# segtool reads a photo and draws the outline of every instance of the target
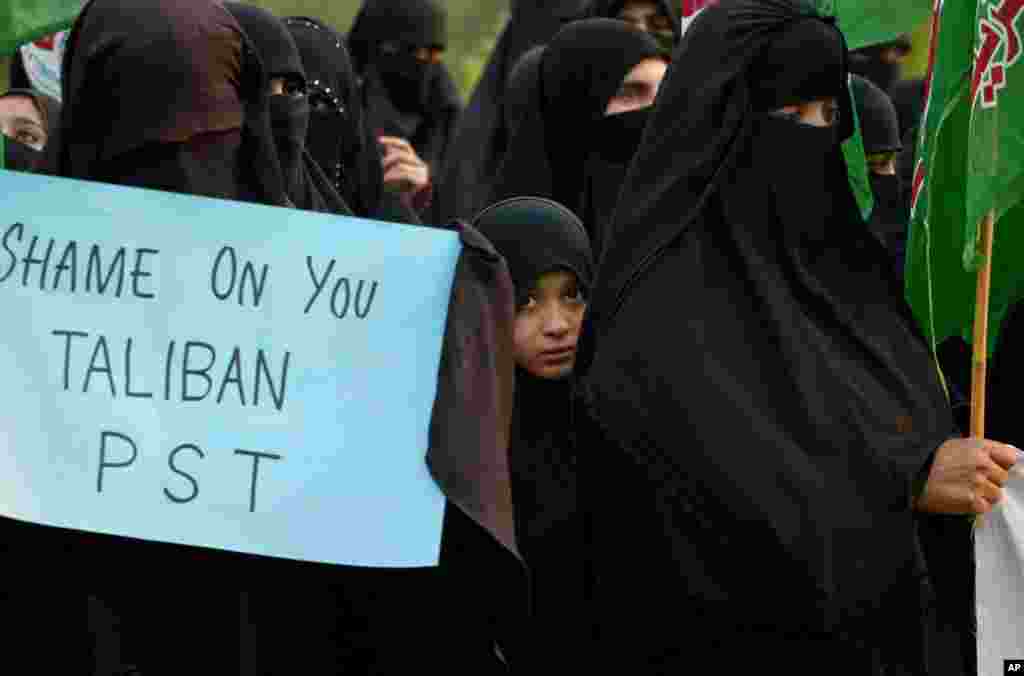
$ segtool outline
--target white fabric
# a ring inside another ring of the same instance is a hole
[[[983,520],[975,532],[978,628],[977,641],[979,676],[1003,674],[1003,659],[1024,659],[1024,461],[1024,454],[1019,454],[1018,463],[1010,472],[1011,477],[1004,489],[1004,499]]]
[[[64,31],[42,40],[22,46],[20,50],[26,72],[33,88],[59,101],[61,100],[61,64],[65,48],[67,32]]]

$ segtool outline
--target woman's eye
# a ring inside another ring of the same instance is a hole
[[[518,308],[519,311],[528,311],[533,309],[538,304],[535,298],[531,296],[527,296],[519,301]]]
[[[582,289],[577,288],[566,292],[565,297],[568,300],[573,303],[585,303],[586,301],[584,294]]]

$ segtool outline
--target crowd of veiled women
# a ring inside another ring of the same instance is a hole
[[[347,36],[313,17],[278,17],[251,4],[208,0],[88,0],[66,41],[59,102],[35,91],[16,59],[13,89],[0,98],[8,169],[460,231],[464,248],[449,318],[431,434],[433,473],[448,498],[440,567],[420,570],[376,570],[298,563],[2,522],[0,547],[8,573],[1,624],[6,660],[52,674],[696,673],[718,669],[873,674],[974,674],[971,516],[993,509],[1017,455],[1013,446],[963,438],[964,346],[943,346],[949,396],[902,294],[909,182],[924,86],[897,76],[911,44],[904,40],[850,53],[835,22],[794,0],[720,0],[682,30],[679,2],[640,0],[518,2],[465,109],[445,67],[446,15],[436,0],[366,0]],[[1019,320],[1011,319],[996,357],[991,432],[1011,444],[1024,435],[1010,408]],[[851,190],[840,144],[852,135],[859,118],[875,207],[865,220]],[[58,562],[72,573],[62,583],[32,578],[41,561]]]

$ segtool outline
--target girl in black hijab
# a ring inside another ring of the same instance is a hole
[[[623,22],[609,19],[589,19],[569,24],[558,33],[545,50],[541,59],[540,74],[530,108],[522,120],[495,183],[494,196],[496,200],[516,196],[537,196],[551,198],[581,215],[585,210],[585,164],[595,146],[620,142],[619,138],[602,138],[597,135],[601,128],[610,124],[606,119],[610,102],[623,92],[625,77],[637,66],[649,60],[664,64],[659,47],[649,35],[629,28]]]
[[[579,219],[564,207],[547,199],[522,197],[506,200],[483,211],[472,223],[506,259],[516,291],[517,311],[512,335],[516,359],[515,398],[509,454],[518,545],[531,571],[532,614],[520,648],[525,651],[526,673],[568,673],[584,651],[582,621],[586,617],[583,606],[582,530],[577,512],[575,459],[571,455],[569,419],[570,393],[568,378],[572,370],[586,298],[593,281],[593,263],[588,238]]]
[[[414,224],[419,222],[416,214],[399,200],[396,194],[384,189],[380,154],[375,137],[369,133],[366,116],[355,73],[343,36],[328,25],[313,18],[289,16],[284,22],[298,47],[307,77],[307,95],[310,107],[309,128],[306,140],[308,151],[337,191],[358,217]]]
[[[588,518],[599,630],[598,655],[610,668],[649,663],[665,674],[721,657],[739,646],[763,668],[818,674],[824,661],[855,674],[926,673],[923,619],[928,594],[916,523],[922,512],[974,513],[992,506],[963,485],[944,481],[946,468],[975,453],[984,455],[985,495],[997,501],[1011,449],[989,442],[954,440],[949,409],[927,348],[893,282],[887,253],[862,222],[849,188],[839,142],[852,133],[845,44],[834,23],[789,0],[722,0],[699,14],[680,43],[675,63],[714,64],[714,69],[673,68],[629,172],[604,252],[581,343],[577,419],[581,504]],[[969,539],[956,555],[969,556]]]
[[[441,169],[461,106],[454,84],[440,57],[447,43],[446,11],[434,0],[366,0],[356,18],[348,37],[349,48],[361,80],[370,129],[379,139],[384,138],[391,156],[408,155],[407,162],[426,163],[431,178]],[[429,190],[420,185],[414,194],[417,211],[423,211],[429,204]],[[412,155],[408,148],[390,139],[397,139],[411,145]]]
[[[225,6],[238,22],[254,46],[261,61],[269,90],[268,104],[273,137],[287,193],[292,203],[301,209],[351,215],[351,211],[305,148],[310,116],[306,78],[298,48],[284,24],[272,14],[264,9],[241,3],[227,2]]]

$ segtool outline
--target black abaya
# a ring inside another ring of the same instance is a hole
[[[837,29],[787,0],[721,0],[694,20],[675,55],[676,64],[715,63],[715,71],[673,67],[631,168],[603,254],[583,340],[577,405],[582,504],[591,522],[600,658],[614,669],[649,663],[653,673],[671,672],[738,647],[757,655],[759,667],[818,674],[823,660],[857,674],[924,673],[925,570],[911,505],[922,489],[931,458],[952,433],[949,411],[926,346],[892,280],[885,251],[860,221],[838,145],[851,129],[813,128],[769,114],[790,102],[835,95],[846,108],[846,48]],[[785,83],[766,88],[765,64],[787,64],[778,74]]]

